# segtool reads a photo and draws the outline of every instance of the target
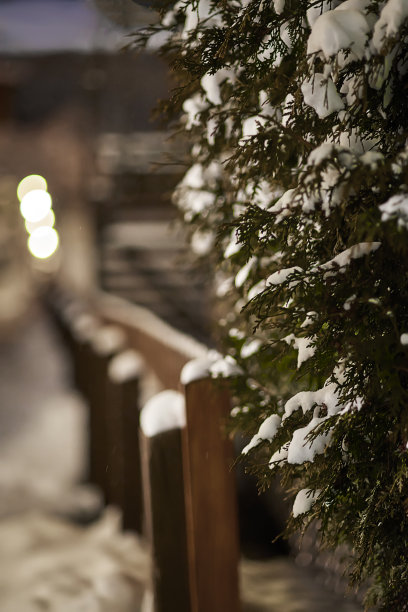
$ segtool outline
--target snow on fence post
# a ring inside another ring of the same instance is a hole
[[[141,464],[139,442],[139,412],[140,380],[144,370],[143,360],[139,353],[132,349],[127,349],[112,358],[108,366],[108,375],[109,381],[107,402],[107,459],[108,463],[107,482],[107,502],[118,505],[122,510],[123,528],[134,530],[141,534],[143,527],[143,505],[141,475]]]
[[[186,410],[186,428],[182,431],[185,490],[188,559],[190,575],[191,612],[236,612],[240,610],[238,567],[239,556],[238,517],[235,477],[232,470],[233,456],[232,442],[222,433],[223,424],[230,411],[230,397],[227,385],[209,378],[208,360],[198,359],[187,363],[181,374],[181,381],[185,388]]]
[[[147,402],[140,414],[142,461],[142,472],[147,536],[151,544],[152,554],[152,588],[154,596],[154,612],[191,612],[189,591],[183,477],[181,431],[185,423],[184,395],[176,391],[168,390],[156,395]]]
[[[99,486],[106,497],[107,467],[107,405],[108,365],[111,358],[125,347],[125,335],[122,329],[113,325],[107,325],[99,328],[91,338],[91,350],[89,354],[89,381],[87,385],[89,392],[89,470],[90,480]]]

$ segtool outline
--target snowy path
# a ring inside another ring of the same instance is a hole
[[[120,533],[119,518],[114,511],[108,511],[103,518],[89,527],[80,527],[63,518],[73,516],[85,521],[98,504],[98,498],[89,490],[76,484],[83,474],[85,458],[85,409],[80,397],[71,389],[68,366],[53,331],[41,311],[34,307],[30,319],[14,338],[0,341],[0,611],[5,612],[34,612],[46,610],[52,612],[137,612],[140,608],[148,565],[146,553],[134,536]]]

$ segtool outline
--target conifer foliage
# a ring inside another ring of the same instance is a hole
[[[408,0],[184,0],[161,3],[161,22],[139,37],[160,45],[179,75],[179,86],[162,108],[180,117],[180,127],[191,135],[191,165],[174,196],[186,222],[190,225],[192,250],[216,263],[216,291],[226,311],[221,323],[228,346],[228,357],[214,364],[213,373],[232,376],[240,405],[232,411],[235,424],[254,435],[243,453],[255,466],[263,484],[277,471],[295,494],[291,526],[298,529],[319,517],[323,541],[333,546],[348,542],[353,553],[350,575],[355,584],[370,576],[372,586],[366,604],[378,603],[383,610],[408,610],[408,24]]]

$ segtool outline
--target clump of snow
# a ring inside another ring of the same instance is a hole
[[[195,381],[211,377],[210,369],[215,362],[222,357],[217,351],[208,351],[207,356],[191,360],[185,364],[181,372],[180,380],[183,385],[187,385]]]
[[[288,452],[288,463],[295,464],[302,464],[306,462],[312,462],[317,454],[322,454],[330,443],[332,435],[330,431],[319,434],[311,440],[310,435],[313,430],[327,419],[327,417],[314,417],[306,426],[295,431],[290,442]]]
[[[362,98],[364,90],[364,84],[362,78],[358,75],[353,75],[346,78],[343,83],[340,90],[341,94],[345,94],[347,103],[350,106]]]
[[[316,112],[320,118],[325,118],[334,112],[344,109],[344,104],[331,78],[326,77],[325,74],[317,73],[302,84],[301,89],[305,104],[312,107]]]
[[[262,280],[255,284],[249,291],[247,296],[249,301],[250,301],[265,290],[266,286],[266,279],[262,279]]]
[[[244,145],[247,139],[258,134],[260,127],[266,123],[266,118],[259,115],[255,115],[247,118],[243,121],[242,126],[242,137],[239,142],[242,145]]]
[[[315,406],[320,406],[324,405],[327,409],[328,415],[332,416],[338,413],[341,408],[338,398],[337,391],[337,387],[336,383],[332,382],[315,391],[302,391],[296,394],[286,402],[284,410],[285,412],[284,419],[288,418],[295,410],[301,408],[304,415]]]
[[[193,233],[190,244],[192,250],[197,256],[202,256],[206,255],[210,253],[214,245],[214,235],[212,231],[206,230],[197,230]]]
[[[190,4],[186,5],[185,10],[186,19],[182,33],[182,38],[186,39],[192,31],[196,29],[199,25],[204,26],[222,26],[222,20],[220,15],[215,12],[211,5],[210,0],[199,0],[194,6]]]
[[[266,281],[267,285],[279,285],[283,283],[292,275],[297,272],[302,272],[303,270],[298,266],[288,268],[279,270],[269,276]],[[299,281],[292,281],[289,285],[290,288],[294,287]]]
[[[235,230],[232,230],[229,242],[224,251],[224,258],[227,259],[231,257],[237,253],[241,250],[243,245],[239,242],[237,234]]]
[[[199,114],[208,108],[208,103],[203,96],[198,93],[193,96],[185,100],[183,104],[183,110],[186,115],[187,120],[186,123],[186,129],[190,131],[193,126],[200,126]]]
[[[316,6],[312,6],[308,9],[306,14],[308,23],[311,28],[317,19],[319,18],[321,14],[330,10],[331,6],[331,0],[322,0],[322,3]]]
[[[288,344],[293,344],[294,348],[299,351],[298,352],[297,367],[298,369],[301,365],[315,354],[315,348],[312,344],[314,340],[313,338],[295,337],[294,333],[282,339]]]
[[[97,330],[101,325],[100,321],[93,315],[89,313],[82,313],[74,318],[72,322],[72,331],[73,335],[78,341],[83,342],[89,341],[95,334]]]
[[[230,70],[224,68],[219,70],[213,74],[208,73],[203,76],[201,80],[201,85],[205,92],[207,99],[214,105],[219,105],[222,103],[220,86],[225,80],[234,80],[234,73]]]
[[[281,418],[277,415],[273,414],[266,418],[259,428],[258,432],[253,437],[250,442],[246,445],[242,451],[242,454],[247,454],[250,450],[254,448],[264,440],[272,441],[276,434],[281,423]]]
[[[216,188],[217,182],[221,176],[221,169],[220,164],[213,162],[207,166],[197,163],[192,165],[186,173],[177,187],[175,193],[178,207],[185,212],[185,219],[190,222],[195,214],[199,214],[210,208],[214,204],[215,196],[212,190]]]
[[[382,215],[381,217],[382,221],[387,221],[394,218],[398,220],[398,226],[401,227],[408,228],[408,194],[398,194],[389,198],[386,202],[379,206]]]
[[[235,359],[231,356],[227,355],[216,360],[210,367],[210,373],[213,378],[228,378],[241,375],[243,372],[242,368],[238,365]]]
[[[206,190],[195,190],[183,188],[183,186],[179,186],[177,189],[178,196],[177,203],[180,209],[184,211],[184,216],[187,221],[191,221],[196,214],[199,214],[211,208],[214,203],[215,198],[214,194]]]
[[[216,295],[219,299],[224,297],[232,290],[233,286],[233,277],[225,277],[227,278],[222,278],[216,279]]]
[[[296,517],[302,514],[309,512],[316,500],[320,494],[321,490],[314,490],[307,488],[305,488],[299,491],[294,501],[293,508],[292,512],[294,517]]]
[[[161,433],[174,429],[180,429],[186,426],[185,403],[185,399],[182,393],[172,390],[165,390],[152,397],[145,405],[142,410],[140,416],[140,423],[141,429],[146,437],[153,437]]]
[[[360,162],[368,166],[373,170],[377,169],[378,166],[380,162],[381,162],[385,159],[384,158],[383,154],[377,151],[368,151],[361,155],[360,158]]]
[[[296,192],[295,189],[289,189],[271,206],[268,207],[268,211],[277,215],[274,223],[280,223],[283,219],[291,214],[291,207],[294,205]]]
[[[262,209],[270,209],[270,204],[276,197],[281,197],[283,193],[281,189],[277,187],[273,187],[266,181],[262,180],[256,188],[254,193],[250,195],[254,204],[258,205]]]
[[[356,298],[357,297],[355,293],[348,298],[346,300],[343,305],[344,310],[348,311],[349,310],[351,309],[351,305],[352,303]]]
[[[182,185],[194,189],[201,189],[205,186],[204,169],[201,163],[196,163],[191,166],[185,174],[182,180]]]
[[[283,13],[285,6],[285,0],[273,0],[274,8],[275,12],[279,15]]]
[[[126,337],[124,331],[116,325],[107,325],[98,329],[92,339],[92,349],[98,354],[102,356],[107,356],[122,349],[126,343]]]
[[[402,335],[401,333],[400,340],[401,344],[405,346],[408,345],[408,333],[403,333]]]
[[[308,40],[307,49],[307,54],[317,53],[321,52],[326,60],[337,54],[343,50],[351,50],[346,60],[343,53],[341,59],[343,64],[354,60],[363,58],[369,31],[369,25],[364,15],[359,10],[331,10],[319,16],[313,24],[311,33]]]
[[[231,338],[235,338],[239,340],[241,340],[245,338],[245,333],[239,329],[234,327],[229,330],[228,334]]]
[[[408,4],[406,0],[388,0],[381,11],[380,17],[374,27],[374,32],[372,40],[374,46],[378,52],[380,52],[384,43],[387,38],[392,37],[396,35],[406,19],[408,18]]]
[[[238,288],[242,286],[244,284],[253,268],[255,267],[257,260],[254,256],[248,260],[248,262],[240,269],[235,278],[235,286]]]
[[[335,144],[331,143],[324,142],[313,150],[308,156],[307,165],[312,166],[319,165],[328,158],[331,157],[336,149]]]
[[[283,446],[277,451],[272,455],[269,461],[269,465],[270,469],[272,469],[277,466],[275,465],[280,465],[284,463],[287,459],[288,455],[288,443]]]
[[[312,324],[316,321],[318,317],[318,313],[314,311],[310,311],[306,313],[306,317],[300,327],[303,328],[301,329],[306,328]]]
[[[116,383],[119,384],[123,383],[134,378],[138,378],[143,371],[144,367],[143,360],[139,353],[132,349],[127,349],[114,357],[110,362],[108,368],[108,375],[111,380]]]
[[[292,43],[288,26],[288,22],[286,22],[281,25],[280,30],[280,37],[288,49],[288,51],[292,51]]]
[[[367,242],[363,243],[359,243],[345,250],[327,262],[321,265],[320,268],[324,270],[330,270],[324,274],[324,279],[334,275],[338,272],[344,273],[346,266],[348,266],[353,259],[356,259],[375,251],[381,246],[381,242]]]
[[[243,359],[246,359],[258,352],[262,344],[261,340],[255,338],[244,343],[241,349],[240,354]]]

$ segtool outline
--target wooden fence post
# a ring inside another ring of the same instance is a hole
[[[107,372],[110,359],[124,347],[125,341],[125,334],[119,327],[110,325],[99,328],[91,339],[91,349],[89,353],[90,373],[90,379],[87,383],[89,395],[89,466],[90,480],[99,486],[106,498],[107,484],[107,471],[108,467],[107,458],[107,392],[108,376]]]
[[[186,428],[182,431],[187,532],[187,544],[190,575],[191,612],[239,612],[240,606],[238,571],[239,555],[238,522],[235,478],[231,469],[233,461],[233,453],[232,442],[225,437],[223,430],[223,424],[230,411],[230,396],[226,384],[204,378],[185,383],[186,411]]]
[[[191,612],[190,603],[188,577],[185,513],[183,483],[181,436],[180,423],[169,421],[163,427],[150,427],[152,420],[146,417],[150,411],[155,412],[168,408],[171,413],[175,401],[183,404],[182,408],[184,416],[184,397],[176,391],[164,391],[148,401],[141,414],[141,428],[142,470],[146,523],[146,532],[152,548],[152,587],[154,595],[154,612]]]
[[[140,354],[130,348],[111,358],[108,368],[108,375],[110,383],[108,387],[107,408],[107,440],[108,444],[107,501],[117,505],[122,509],[122,520],[124,529],[134,530],[141,534],[143,529],[143,506],[141,472],[141,464],[139,442],[140,379],[144,371],[144,364]]]
[[[73,364],[73,376],[75,385],[85,398],[89,400],[90,365],[92,357],[90,343],[92,338],[101,326],[101,322],[91,314],[84,312],[73,319],[71,327],[71,332],[73,344],[72,356]]]

